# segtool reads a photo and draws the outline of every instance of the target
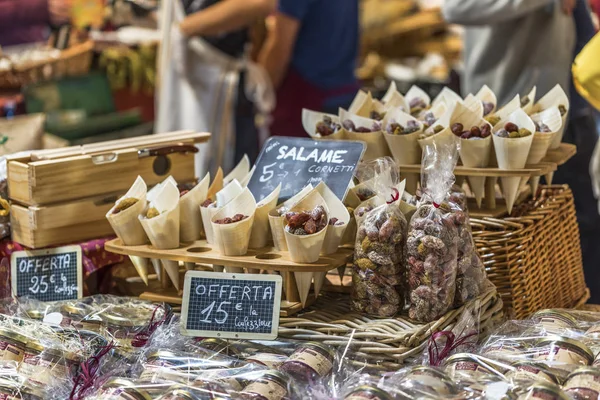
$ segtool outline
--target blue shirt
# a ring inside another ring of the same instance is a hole
[[[291,63],[291,67],[307,81],[324,90],[332,90],[356,83],[355,72],[359,46],[359,17],[358,0],[279,0],[279,11],[284,14],[299,21],[301,25],[295,46]]]

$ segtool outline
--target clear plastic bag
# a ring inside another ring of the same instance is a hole
[[[423,194],[421,203],[410,222],[407,241],[407,270],[410,308],[409,317],[420,322],[431,322],[444,314],[452,307],[454,300],[457,269],[458,243],[458,232],[454,223],[449,216],[449,206],[444,203],[454,182],[453,171],[458,158],[458,142],[453,142],[442,145],[433,144],[426,146],[423,152],[422,169],[422,180]]]
[[[370,181],[382,204],[366,212],[361,218],[357,218],[358,227],[355,248],[353,271],[352,304],[355,310],[378,317],[391,317],[403,309],[404,305],[403,290],[406,234],[407,221],[399,207],[402,195],[399,190],[399,177],[398,168],[391,158],[380,158],[369,163],[373,177]]]

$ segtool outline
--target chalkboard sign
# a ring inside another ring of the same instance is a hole
[[[19,251],[11,254],[11,274],[12,292],[15,297],[27,296],[42,301],[54,301],[78,299],[82,297],[83,293],[81,248],[77,246],[67,246],[51,249],[31,251]]]
[[[256,169],[248,185],[257,202],[265,198],[281,183],[282,187],[280,194],[279,202],[285,201],[297,193],[308,184],[315,186],[323,180],[339,199],[343,200],[356,167],[363,154],[365,146],[364,142],[352,141],[326,140],[315,141],[309,138],[292,138],[275,136],[266,141],[256,163]]]
[[[282,285],[282,276],[270,275],[222,273],[202,271],[188,271],[185,276],[182,309],[181,315],[182,319],[181,331],[183,335],[189,336],[210,337],[233,339],[263,339],[272,340],[276,338],[278,330]]]

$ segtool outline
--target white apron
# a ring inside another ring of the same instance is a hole
[[[208,171],[215,172],[220,165],[226,172],[233,168],[235,152],[235,110],[240,72],[246,70],[246,94],[254,103],[260,113],[269,114],[275,106],[275,95],[270,81],[265,71],[259,66],[244,59],[236,59],[217,49],[198,37],[186,39],[180,33],[178,25],[186,17],[180,0],[163,1],[161,17],[162,43],[159,62],[159,80],[156,104],[158,110],[155,133],[160,133],[181,130],[191,130],[199,132],[210,132],[212,136],[209,144],[201,144],[197,153],[195,167],[196,176],[201,177]]]

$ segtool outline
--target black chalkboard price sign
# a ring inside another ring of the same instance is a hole
[[[224,273],[219,273],[207,271],[188,271],[185,276],[182,309],[181,315],[182,319],[181,331],[183,335],[189,336],[234,339],[261,339],[272,340],[276,338],[278,330],[282,285],[282,276],[268,275]]]
[[[265,198],[281,183],[280,202],[287,200],[309,184],[315,186],[323,180],[338,198],[343,200],[356,167],[362,156],[365,146],[364,142],[354,141],[324,140],[316,141],[309,138],[295,138],[274,136],[266,141],[256,163],[256,169],[248,185],[257,202]]]
[[[56,301],[78,299],[83,296],[82,269],[82,261],[81,248],[77,246],[67,246],[50,249],[30,251],[19,251],[11,254],[11,274],[12,292],[15,297],[27,296],[42,301]]]

